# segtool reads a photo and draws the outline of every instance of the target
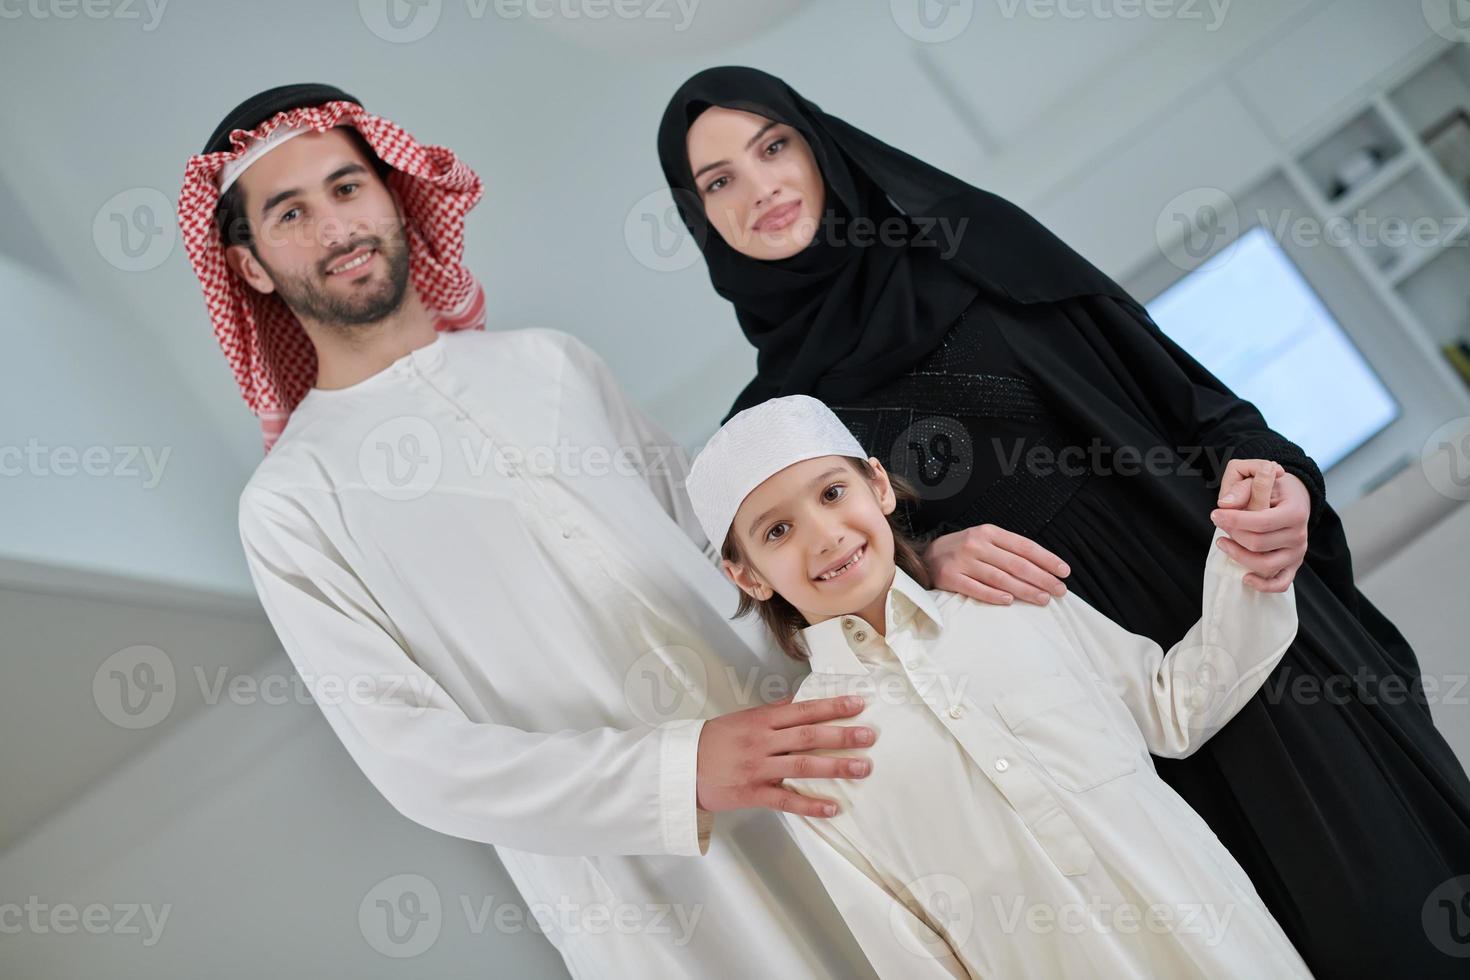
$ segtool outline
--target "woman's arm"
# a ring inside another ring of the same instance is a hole
[[[1093,364],[1094,373],[1123,388],[1129,414],[1140,414],[1167,440],[1170,451],[1189,453],[1207,468],[1206,478],[1220,483],[1214,522],[1230,536],[1219,547],[1246,568],[1245,584],[1262,592],[1285,590],[1306,558],[1310,533],[1326,508],[1324,479],[1314,461],[1298,446],[1270,428],[1254,405],[1240,398],[1159,329],[1142,305],[1129,299],[1111,299],[1119,313],[1093,329],[1088,315],[1072,316],[1075,348],[1067,348],[1065,337],[1047,339]],[[1005,593],[1042,605],[1048,593],[1061,595],[1055,556],[1022,537],[985,525],[937,538],[923,552],[938,586],[991,603],[1007,601]],[[1257,515],[1242,512],[1257,461],[1277,462],[1288,476],[1277,481],[1270,506]],[[1069,382],[1087,377],[1082,368]]]
[[[1182,445],[1214,448],[1220,452],[1205,455],[1207,464],[1218,467],[1211,476],[1223,480],[1225,459],[1264,459],[1274,461],[1300,480],[1311,502],[1308,529],[1316,523],[1325,500],[1325,481],[1317,465],[1302,448],[1271,428],[1254,404],[1239,397],[1161,330],[1143,306],[1135,301],[1119,299],[1118,304],[1131,315],[1122,323],[1110,323],[1108,341],[1128,363],[1134,380],[1148,396],[1150,406],[1160,413],[1167,430]]]
[[[1246,584],[1261,591],[1280,591],[1290,584],[1307,555],[1310,534],[1325,508],[1325,481],[1315,463],[1300,447],[1272,429],[1252,402],[1241,399],[1160,329],[1142,305],[1130,299],[1117,299],[1118,307],[1127,315],[1109,320],[1105,337],[1087,337],[1088,343],[1107,347],[1128,372],[1127,382],[1141,393],[1145,409],[1153,414],[1175,449],[1199,450],[1212,482],[1219,481],[1219,508],[1212,518],[1232,539],[1221,546],[1247,569]],[[1263,513],[1247,516],[1241,512],[1248,492],[1239,487],[1252,473],[1243,466],[1251,460],[1268,460],[1281,466],[1289,476],[1280,482],[1269,507]]]
[[[1061,580],[1071,572],[1060,558],[1030,539],[992,524],[984,524],[939,536],[924,547],[922,557],[933,578],[935,588],[965,595],[989,604],[1008,604],[1014,598],[1044,606],[1051,597],[1065,594],[1066,588]]]

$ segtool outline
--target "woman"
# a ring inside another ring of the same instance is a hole
[[[1322,976],[1459,976],[1464,964],[1440,951],[1434,898],[1463,899],[1456,876],[1470,872],[1470,780],[1431,721],[1412,648],[1354,586],[1348,549],[1316,464],[1160,331],[1137,301],[1018,208],[894,149],[822,110],[770,75],[747,68],[716,68],[691,77],[673,96],[659,128],[660,159],[683,219],[703,249],[715,290],[734,304],[741,329],[758,351],[757,374],[725,416],[774,396],[806,393],[826,401],[869,451],[918,488],[923,500],[903,516],[925,549],[936,586],[991,601],[1045,601],[1042,590],[1061,595],[1061,578],[1104,615],[1167,648],[1198,616],[1198,542],[1214,533],[1206,513],[1233,538],[1219,546],[1253,571],[1246,583],[1267,592],[1295,583],[1301,630],[1267,685],[1222,731],[1187,760],[1155,760],[1159,774],[1199,812],[1241,865],[1314,972]],[[1251,458],[1274,461],[1287,471],[1267,511],[1244,513]]]

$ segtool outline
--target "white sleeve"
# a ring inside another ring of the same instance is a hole
[[[572,335],[557,331],[563,339],[566,354],[571,362],[595,387],[619,446],[640,447],[643,476],[664,510],[717,568],[721,566],[717,543],[709,542],[694,513],[685,485],[690,466],[687,451],[627,396],[601,356],[584,342]]]
[[[832,823],[830,818],[811,818],[783,812],[785,824],[816,873],[876,972],[885,980],[966,980],[970,976],[956,957],[943,932],[933,926],[917,901],[909,905],[888,889],[875,869]]]
[[[1260,688],[1294,639],[1298,628],[1294,584],[1282,593],[1262,593],[1242,583],[1247,569],[1214,544],[1226,533],[1217,527],[1210,543],[1204,573],[1201,619],[1167,652],[1149,638],[1130,633],[1070,592],[1048,604],[1094,667],[1123,698],[1143,734],[1151,754],[1179,759],[1192,753],[1230,720]]]
[[[624,730],[611,727],[541,732],[470,719],[448,693],[419,666],[368,589],[351,570],[326,534],[289,499],[273,492],[247,487],[240,498],[239,529],[249,570],[262,605],[280,641],[340,741],[368,779],[400,813],[419,824],[452,836],[539,853],[567,855],[628,854],[702,855],[707,851],[713,815],[697,810],[695,772],[702,719]],[[495,636],[486,636],[485,657],[496,657]]]

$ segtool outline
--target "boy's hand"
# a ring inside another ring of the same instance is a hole
[[[1237,460],[1228,462],[1218,498],[1219,509],[1211,513],[1211,520],[1230,536],[1217,541],[1218,546],[1248,570],[1242,581],[1261,592],[1285,592],[1305,558],[1308,544],[1307,522],[1310,512],[1310,497],[1300,480],[1272,460]]]
[[[1273,490],[1276,480],[1285,475],[1285,471],[1278,463],[1262,461],[1247,461],[1253,463],[1267,463],[1255,467],[1250,474],[1248,495],[1241,489],[1244,479],[1238,481],[1230,493],[1228,500],[1232,503],[1241,496],[1247,496],[1247,501],[1243,509],[1255,511],[1268,509],[1271,503]],[[1221,500],[1225,500],[1225,494],[1222,486]],[[1246,465],[1243,470],[1251,468]]]

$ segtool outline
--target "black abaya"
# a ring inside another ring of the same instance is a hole
[[[748,68],[716,68],[691,77],[670,100],[659,130],[659,157],[683,219],[703,250],[715,290],[733,303],[743,333],[758,350],[757,372],[729,412],[785,394],[810,394],[828,403],[872,454],[925,491],[922,503],[904,515],[920,534],[950,531],[988,522],[1032,538],[1071,564],[1070,588],[1123,626],[1169,647],[1196,621],[1220,473],[1229,457],[1271,459],[1302,480],[1311,497],[1308,555],[1295,580],[1299,635],[1262,690],[1229,724],[1187,760],[1157,760],[1158,773],[1195,807],[1242,865],[1311,968],[1321,977],[1454,977],[1470,975],[1470,962],[1441,951],[1470,952],[1470,939],[1457,942],[1461,907],[1470,918],[1470,856],[1470,780],[1431,721],[1414,652],[1401,635],[1356,588],[1347,544],[1315,463],[1163,334],[1133,298],[1019,207],[918,160],[825,112],[775,77]],[[738,253],[709,228],[690,170],[685,141],[691,122],[711,105],[748,110],[788,124],[809,142],[826,183],[828,218],[907,221],[902,241],[854,247],[823,228],[807,248],[788,259],[765,262]],[[951,255],[932,246],[936,221],[964,230]]]
[[[1307,483],[1313,497],[1309,554],[1294,581],[1300,626],[1297,638],[1260,693],[1223,729],[1186,760],[1156,759],[1158,773],[1200,813],[1241,865],[1314,972],[1321,977],[1463,977],[1468,963],[1440,951],[1455,946],[1449,918],[1425,904],[1450,880],[1470,873],[1470,780],[1429,717],[1412,648],[1353,585],[1350,558],[1338,517],[1321,496],[1321,476],[1300,449],[1270,430],[1250,403],[1235,398],[1163,336],[1140,309],[1108,297],[1084,297],[1053,304],[1020,304],[981,295],[930,356],[893,381],[831,406],[870,452],[920,489],[921,503],[904,517],[920,539],[989,522],[1034,539],[1070,564],[1069,588],[1124,627],[1170,647],[1196,621],[1219,475],[1229,458],[1275,458]]]

